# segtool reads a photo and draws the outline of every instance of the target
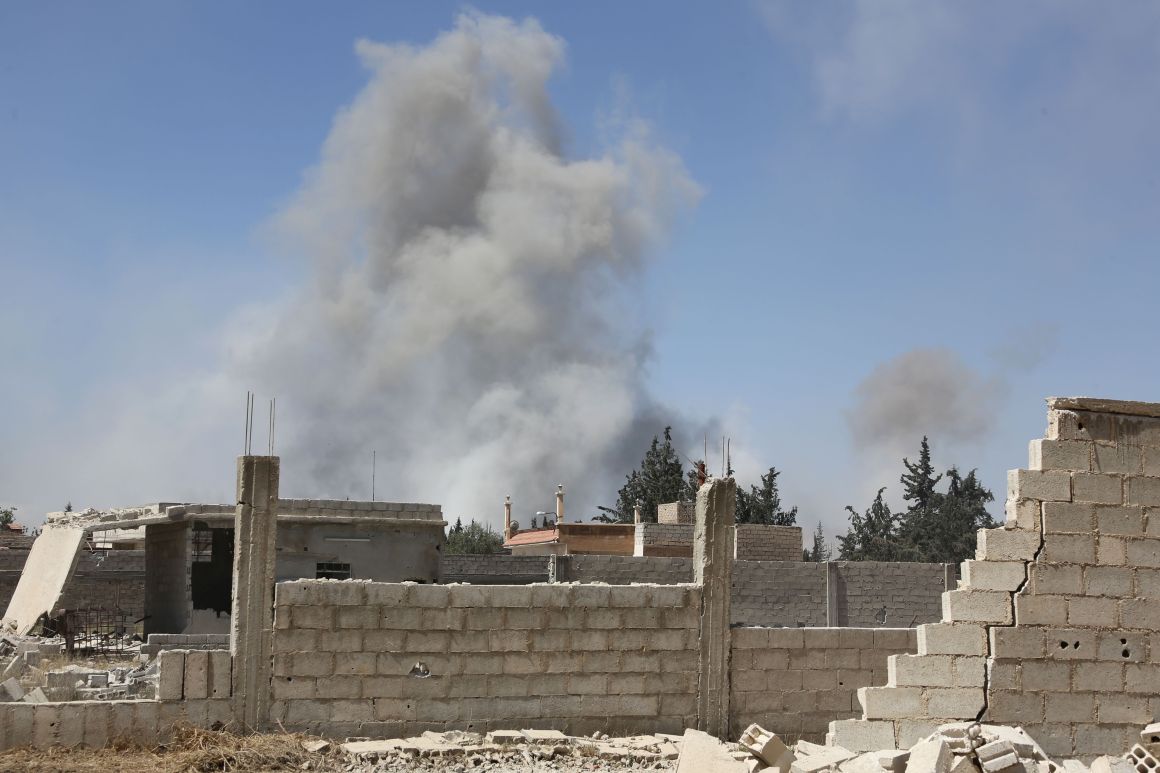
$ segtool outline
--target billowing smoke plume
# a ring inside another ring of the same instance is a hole
[[[982,376],[968,365],[955,352],[942,348],[928,348],[909,351],[875,368],[856,388],[854,405],[847,416],[853,439],[859,448],[914,452],[924,434],[933,440],[952,443],[970,443],[982,440],[991,429],[997,403],[1003,392],[1002,380]]]
[[[639,125],[630,126],[602,156],[586,160],[569,159],[562,150],[564,133],[547,91],[547,81],[562,59],[564,45],[536,24],[469,14],[424,49],[360,41],[356,51],[371,72],[370,82],[334,123],[319,162],[275,226],[309,257],[313,270],[310,285],[276,311],[265,333],[249,338],[239,375],[279,398],[284,490],[298,495],[369,496],[371,451],[378,450],[377,498],[440,502],[448,515],[498,519],[504,494],[513,494],[519,514],[553,509],[555,484],[567,484],[572,516],[591,516],[591,506],[613,500],[622,473],[638,461],[651,436],[672,420],[654,405],[643,385],[642,364],[648,348],[633,319],[625,285],[680,211],[700,194],[676,156],[653,143]]]

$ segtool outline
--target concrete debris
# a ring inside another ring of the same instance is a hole
[[[14,678],[10,678],[0,684],[0,700],[7,701],[19,701],[23,699],[25,692],[18,679]]]
[[[398,773],[423,770],[469,770],[475,772],[526,770],[593,771],[672,770],[672,762],[679,754],[678,745],[684,746],[681,737],[637,736],[604,740],[568,736],[556,730],[522,730],[518,731],[493,731],[484,736],[477,733],[454,731],[440,732],[428,731],[417,737],[381,740],[352,739],[340,745],[341,751],[357,764],[372,764],[375,773]],[[728,746],[706,735],[714,746],[719,746],[724,759],[736,767],[721,770],[742,772],[745,767],[728,759]],[[695,767],[687,769],[699,773],[712,773],[716,768]]]
[[[695,730],[687,730],[683,737],[682,746],[676,769],[677,773],[747,773],[746,765],[732,758],[729,747],[725,744],[707,733]]]
[[[1049,759],[1038,743],[1021,728],[974,723],[959,722],[944,725],[906,750],[887,749],[856,754],[844,748],[797,741],[791,754],[797,757],[788,761],[777,756],[785,746],[776,735],[753,724],[741,735],[739,746],[751,756],[745,761],[747,771],[774,773],[884,773],[1062,773],[1160,773],[1160,762],[1150,746],[1160,747],[1160,723],[1146,727],[1140,736],[1145,745],[1137,744],[1123,757],[1099,757],[1089,766],[1071,758],[1058,763]],[[698,738],[695,747],[690,746],[687,733],[681,760],[694,748],[699,752],[712,746],[711,742]],[[688,769],[711,773],[730,770],[726,762],[703,763],[704,767]],[[728,747],[712,738],[718,757],[728,761]]]

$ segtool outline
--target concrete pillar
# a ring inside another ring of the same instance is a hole
[[[503,533],[505,541],[510,539],[511,535],[511,528],[510,530],[512,508],[511,497],[508,495],[505,496],[504,511],[504,531]]]
[[[640,524],[642,521],[642,516],[641,512],[643,503],[641,501],[637,501],[634,505],[634,524]]]
[[[700,627],[697,702],[697,728],[723,739],[732,738],[729,727],[730,659],[731,644],[730,625],[730,606],[733,551],[731,544],[735,514],[735,481],[731,478],[709,480],[697,493],[694,538],[694,583],[700,586],[702,599]]]
[[[944,591],[951,591],[956,590],[958,586],[957,573],[957,565],[953,563],[946,563],[944,566]]]
[[[279,493],[280,458],[271,456],[244,456],[238,458],[237,499],[232,600],[231,651],[233,658],[233,687],[235,716],[243,730],[261,731],[268,721],[271,686],[273,613],[276,547],[276,516]]]
[[[564,489],[563,485],[558,485],[556,496],[556,523],[560,524],[564,523]]]
[[[826,562],[826,627],[839,627],[841,624],[839,620],[839,583],[838,568],[835,562]]]

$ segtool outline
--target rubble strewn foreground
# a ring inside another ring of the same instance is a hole
[[[753,724],[742,734],[737,750],[702,733],[689,738],[694,731],[687,733],[677,773],[820,773],[827,771],[838,773],[1056,773],[1143,773],[1160,770],[1160,724],[1149,725],[1141,731],[1141,741],[1122,757],[1101,756],[1088,765],[1073,759],[1053,762],[1022,728],[966,722],[941,725],[937,731],[905,750],[889,749],[859,753],[836,746],[799,741],[790,749],[776,735]]]

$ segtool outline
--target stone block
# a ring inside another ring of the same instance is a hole
[[[1090,566],[1083,569],[1084,579],[1084,592],[1089,596],[1103,596],[1119,598],[1130,597],[1134,595],[1134,571],[1125,567],[1099,566]]]
[[[990,654],[994,657],[1000,659],[1035,659],[1045,657],[1045,637],[1043,628],[1029,627],[1021,624],[1013,627],[994,627],[990,629],[991,645]],[[1015,603],[1019,604],[1019,597]]]
[[[1120,625],[1124,628],[1142,630],[1160,630],[1160,606],[1153,601],[1142,599],[1124,599],[1119,602]]]
[[[1009,470],[1008,475],[1008,497],[1014,499],[1034,499],[1042,501],[1069,501],[1071,497],[1071,475],[1067,471],[1057,470],[1040,471],[1034,470]]]
[[[1100,504],[1119,504],[1123,502],[1123,476],[1115,474],[1085,473],[1072,473],[1072,483],[1073,501]]]
[[[1037,530],[1041,528],[1041,501],[1032,499],[1007,499],[1005,505],[1006,525],[1025,530]]]
[[[920,716],[924,716],[924,697],[922,688],[912,687],[899,688],[889,687],[862,687],[857,690],[858,699],[863,709],[865,719],[896,719]]]
[[[1043,540],[1043,549],[1040,556],[1040,560],[1046,563],[1067,564],[1091,564],[1096,562],[1095,545],[1095,539],[1092,535],[1050,534],[1045,534]]]
[[[1101,565],[1111,565],[1120,566],[1127,564],[1126,549],[1126,539],[1101,535],[1097,547],[1097,563]]]
[[[1143,452],[1140,447],[1121,443],[1116,444],[1101,442],[1094,444],[1092,459],[1092,469],[1097,472],[1131,474],[1141,474],[1143,461]]]
[[[1071,667],[1069,663],[1057,661],[1025,660],[1022,665],[1021,674],[1021,686],[1024,691],[1045,692],[1067,692],[1071,685]]]
[[[868,752],[895,747],[895,726],[893,721],[883,721],[852,719],[830,721],[829,731],[833,744],[854,752]]]
[[[1095,504],[1081,502],[1052,502],[1043,504],[1043,531],[1048,534],[1060,534],[1064,533],[1081,534],[1090,534],[1095,526]]]
[[[1046,564],[1037,563],[1029,565],[1029,572],[1030,580],[1028,586],[1030,593],[1038,595],[1079,595],[1084,593],[1083,570],[1081,566],[1057,564]]]
[[[1136,567],[1154,568],[1160,567],[1160,539],[1148,538],[1125,540],[1126,563]]]

